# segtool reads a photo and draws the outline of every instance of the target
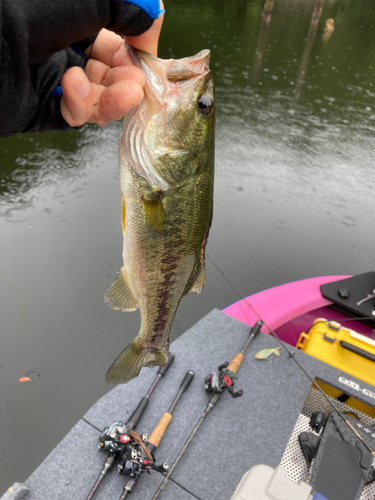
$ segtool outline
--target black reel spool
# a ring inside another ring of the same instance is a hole
[[[224,391],[224,390],[228,390],[232,397],[234,398],[242,396],[243,392],[244,391],[240,390],[234,393],[234,381],[237,377],[233,372],[227,369],[229,362],[226,362],[218,367],[216,371],[211,373],[205,380],[204,388],[206,392],[215,392],[220,393]]]
[[[102,432],[99,437],[98,447],[100,451],[104,451],[108,452],[113,455],[119,455],[124,449],[131,441],[131,437],[125,433],[124,424],[120,421],[116,421],[110,426],[105,428]]]

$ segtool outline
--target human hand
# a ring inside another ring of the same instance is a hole
[[[99,33],[95,41],[85,52],[89,59],[84,70],[78,67],[72,67],[64,75],[61,82],[63,93],[61,101],[61,113],[66,122],[71,126],[79,126],[87,122],[94,123],[104,126],[109,122],[121,119],[128,111],[141,102],[145,80],[142,71],[133,64],[122,38],[114,33],[103,28]],[[139,49],[156,55],[158,41],[163,20],[163,13],[153,24],[149,30],[140,36],[125,38],[129,43]]]

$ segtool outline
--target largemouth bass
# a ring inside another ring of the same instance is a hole
[[[165,365],[169,350],[169,334],[180,300],[188,293],[201,293],[205,280],[205,249],[212,219],[213,202],[214,154],[214,88],[209,66],[210,51],[204,50],[194,56],[176,60],[163,60],[142,52],[129,49],[136,65],[142,69],[146,80],[144,97],[141,103],[127,114],[124,121],[119,150],[120,164],[120,182],[122,198],[123,266],[104,297],[106,302],[111,308],[129,311],[141,308],[141,328],[133,342],[126,347],[108,370],[106,380],[112,383],[125,383],[137,376],[143,366]]]

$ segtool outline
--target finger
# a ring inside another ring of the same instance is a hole
[[[85,52],[88,57],[96,59],[111,67],[126,65],[133,65],[129,54],[125,46],[123,38],[110,31],[103,28],[99,33],[95,41]]]
[[[105,79],[108,72],[111,68],[109,66],[98,60],[90,58],[88,60],[84,71],[89,80],[93,83],[100,84]]]
[[[79,126],[88,121],[95,111],[95,106],[98,101],[98,95],[96,89],[90,82],[82,69],[78,67],[71,67],[64,75],[61,82],[61,86],[63,91],[63,96],[61,100],[61,112],[63,117],[70,126]]]
[[[111,68],[100,61],[93,59],[89,59],[85,68],[85,73],[92,83],[101,84],[107,86],[111,85],[111,84],[121,80],[134,80],[142,86],[144,85],[145,81],[144,75],[140,69],[133,66],[122,66],[115,68]]]
[[[137,36],[129,37],[127,35],[126,39],[130,44],[136,48],[144,51],[156,56],[157,52],[158,43],[163,22],[164,14],[161,14],[158,19],[156,19],[150,29],[141,35]],[[161,0],[160,5],[161,9],[164,9],[163,1]]]
[[[120,120],[128,111],[140,103],[143,98],[143,91],[140,85],[134,81],[128,80],[130,81],[122,81],[114,84],[109,87],[102,87],[97,91],[100,92],[99,103],[89,121],[92,123],[98,123],[103,126],[110,121]]]
[[[140,87],[143,87],[145,83],[145,78],[143,73],[140,69],[136,67],[126,66],[121,66],[119,67],[110,69],[106,74],[106,78],[102,81],[102,85],[109,87],[109,86],[122,81],[130,80],[138,83]]]

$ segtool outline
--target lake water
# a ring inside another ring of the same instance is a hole
[[[375,10],[372,0],[239,0],[228,2],[221,0],[166,0],[166,13],[159,54],[163,58],[189,56],[207,47],[213,51],[211,65],[216,85],[217,135],[214,221],[207,248],[208,255],[245,295],[283,283],[314,276],[333,274],[355,274],[374,270],[375,106]],[[79,132],[26,135],[0,140],[0,336],[0,495],[15,481],[23,482],[94,402],[111,388],[103,381],[107,368],[139,329],[139,313],[120,313],[107,308],[102,298],[121,265],[122,243],[117,151],[121,122],[102,128],[87,125]],[[215,307],[220,309],[240,299],[208,260],[206,286],[201,295],[187,297],[182,301],[172,329],[173,340]],[[328,17],[336,21],[333,34],[322,31]],[[28,376],[32,382],[18,383],[21,376]]]

